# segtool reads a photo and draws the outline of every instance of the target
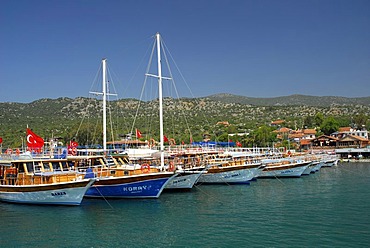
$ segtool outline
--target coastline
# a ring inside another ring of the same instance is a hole
[[[344,163],[356,163],[360,162],[361,164],[361,162],[366,163],[370,163],[370,159],[340,159],[339,162]]]

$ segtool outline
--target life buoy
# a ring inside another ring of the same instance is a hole
[[[176,145],[175,139],[171,138],[169,141],[169,145],[172,146]]]
[[[169,171],[171,171],[171,172],[175,170],[174,162],[172,161],[170,161],[169,166]]]
[[[4,152],[7,154],[12,154],[12,152],[13,152],[11,148],[9,148]]]
[[[150,171],[150,165],[146,163],[141,165],[141,169],[142,173],[149,173]]]
[[[152,137],[148,142],[148,146],[150,147],[154,147],[156,143],[156,142]]]

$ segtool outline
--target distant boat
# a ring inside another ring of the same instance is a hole
[[[324,165],[323,163],[322,167],[331,167],[336,166],[339,160],[337,157],[338,156],[329,155],[328,156],[324,156],[323,159]]]
[[[209,155],[208,152],[204,152],[202,151],[185,149],[180,151],[174,155],[176,157],[169,163],[168,170],[176,170],[177,176],[171,179],[167,185],[166,184],[165,190],[189,190],[193,188],[203,174],[208,173],[204,163],[205,157]]]
[[[229,154],[225,153],[216,155],[209,158],[207,168],[207,173],[202,174],[198,181],[199,184],[250,184],[250,181],[254,179],[257,176],[258,172],[262,165],[263,164],[259,161],[247,156],[247,154]]]
[[[83,198],[86,192],[95,181],[95,179],[82,179],[82,175],[70,170],[66,159],[56,159],[34,158],[30,155],[23,155],[14,157],[3,155],[0,158],[0,200],[5,202],[29,204],[64,205],[80,205]]]
[[[261,161],[266,165],[263,169],[258,176],[258,178],[269,178],[290,177],[300,177],[302,174],[307,168],[310,165],[311,161],[292,160],[288,159],[267,159]]]

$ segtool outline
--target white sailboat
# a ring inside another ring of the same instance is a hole
[[[164,143],[163,120],[163,102],[162,83],[162,79],[171,80],[173,79],[169,77],[162,77],[161,52],[161,37],[158,32],[156,35],[157,59],[158,71],[158,75],[148,74],[145,75],[158,78],[159,105],[160,132],[160,166],[162,171],[165,167],[164,158],[164,149],[165,151]],[[166,184],[165,189],[185,189],[185,190],[193,188],[193,187],[200,177],[203,171],[193,171],[187,170],[180,168],[176,166],[168,166],[168,168],[172,168],[176,169],[177,168],[176,172],[176,176],[170,179],[168,183]],[[173,164],[173,161],[169,162]]]
[[[95,168],[95,171],[90,168],[90,173],[86,173],[86,177],[93,177],[97,179],[96,183],[85,194],[86,197],[102,198],[158,198],[166,185],[171,178],[175,176],[174,172],[159,171],[154,171],[149,168],[145,168],[142,166],[137,167],[137,165],[110,165],[102,164],[100,168]],[[102,59],[103,79],[102,81],[103,87],[102,93],[93,92],[103,96],[103,150],[105,155],[107,153],[106,124],[106,102],[108,93],[107,92],[106,67],[106,59]]]

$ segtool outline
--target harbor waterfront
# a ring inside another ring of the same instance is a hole
[[[159,199],[125,200],[109,200],[85,199],[79,207],[27,205],[0,203],[1,220],[0,233],[0,243],[2,247],[183,247],[340,247],[367,247],[370,241],[370,216],[367,211],[370,204],[370,163],[352,163],[344,162],[332,167],[321,168],[319,172],[298,178],[270,179],[258,179],[249,185],[199,185],[189,192],[177,192],[163,193]]]

